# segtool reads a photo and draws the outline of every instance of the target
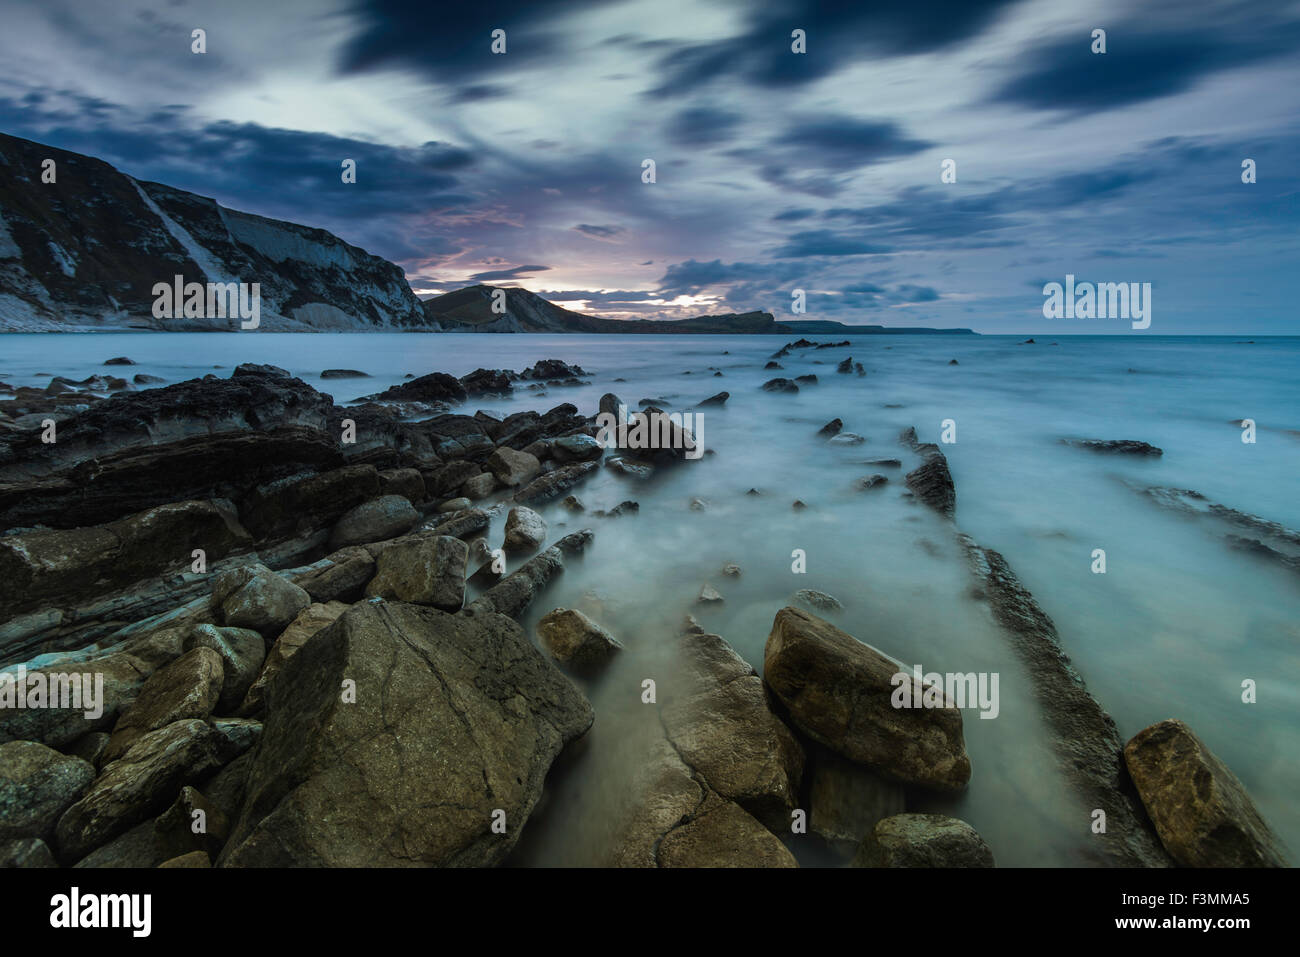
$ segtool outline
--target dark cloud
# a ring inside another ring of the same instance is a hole
[[[578,232],[595,239],[611,241],[627,231],[623,227],[615,225],[602,225],[580,224],[572,228]]]
[[[780,259],[814,257],[834,257],[884,253],[890,251],[888,247],[866,241],[858,237],[830,230],[823,229],[798,232],[789,237],[788,241],[771,252],[772,257]]]
[[[666,133],[673,141],[684,145],[698,147],[711,146],[727,142],[733,138],[735,128],[742,119],[741,114],[728,110],[711,107],[693,107],[679,111],[666,126]]]
[[[550,267],[542,265],[524,265],[506,269],[494,270],[477,273],[469,277],[470,283],[490,282],[510,280],[515,280],[528,277],[528,274],[545,271],[549,271]]]
[[[797,152],[803,168],[821,168],[834,171],[847,171],[927,149],[931,144],[906,136],[896,123],[888,121],[871,121],[836,115],[825,114],[805,120],[790,128],[772,141],[771,146]]]

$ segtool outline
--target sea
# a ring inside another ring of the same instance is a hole
[[[1125,739],[1162,718],[1181,718],[1241,780],[1295,862],[1300,835],[1300,569],[1232,545],[1216,520],[1161,506],[1146,488],[1192,490],[1211,502],[1300,530],[1300,337],[1237,337],[888,335],[854,336],[847,347],[794,350],[775,371],[763,368],[786,339],[772,337],[241,333],[10,334],[0,337],[0,382],[44,387],[52,376],[147,373],[172,382],[205,375],[227,376],[241,362],[277,364],[342,403],[435,370],[460,376],[479,367],[521,369],[548,357],[584,367],[584,385],[472,400],[465,407],[505,413],[572,403],[586,415],[611,391],[633,409],[645,398],[667,411],[690,411],[702,399],[726,390],[726,405],[702,409],[704,456],[639,482],[604,469],[575,491],[588,511],[576,516],[556,502],[540,508],[555,535],[590,526],[596,542],[528,611],[521,623],[535,637],[536,619],[557,606],[582,608],[627,646],[612,668],[580,683],[597,711],[592,732],[558,762],[511,862],[522,866],[599,864],[626,813],[628,786],[659,726],[654,707],[642,703],[643,681],[672,682],[677,628],[689,612],[760,671],[773,616],[804,587],[826,592],[844,607],[825,615],[839,627],[904,664],[928,672],[998,674],[998,717],[963,714],[972,781],[958,797],[909,794],[910,807],[955,815],[974,825],[1006,866],[1069,866],[1087,857],[1093,818],[1057,771],[1051,739],[1013,646],[978,599],[952,526],[905,494],[904,473],[918,462],[897,438],[910,425],[922,441],[940,443],[956,484],[955,528],[1002,554],[1055,623],[1064,650]],[[1159,458],[1102,454],[1067,445],[1067,439],[1141,440],[1164,450]],[[835,417],[863,443],[831,445],[817,431]],[[761,390],[768,378],[816,375],[794,395]],[[612,519],[593,515],[629,499],[640,511]],[[321,379],[323,369],[364,371],[365,379]],[[875,474],[889,478],[882,487],[858,491],[853,480]],[[721,603],[696,604],[706,583],[722,593]],[[864,376],[835,372],[846,356],[863,366]],[[115,356],[129,356],[135,366],[104,367]],[[493,519],[492,541],[500,538],[504,511]],[[741,566],[739,578],[720,574],[727,562]],[[869,463],[900,458],[902,469]]]

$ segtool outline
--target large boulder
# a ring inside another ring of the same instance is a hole
[[[1190,867],[1287,867],[1282,847],[1258,812],[1245,787],[1181,720],[1164,720],[1145,729],[1133,737],[1123,750],[1126,765],[1145,807],[1166,850],[1179,865]]]
[[[341,517],[331,532],[330,546],[332,550],[394,538],[407,532],[421,521],[421,515],[403,495],[384,495],[354,507]]]
[[[102,688],[94,692],[99,696],[94,709],[0,707],[0,742],[15,740],[38,741],[54,748],[63,748],[91,732],[112,726],[135,698],[154,669],[141,659],[123,653],[109,655],[69,669],[59,665],[26,673],[27,682],[42,682],[49,686],[75,676],[82,682],[90,680],[94,688],[102,677]]]
[[[173,662],[153,673],[141,689],[139,695],[118,721],[101,760],[107,764],[122,756],[141,738],[150,732],[184,719],[206,719],[217,705],[223,685],[223,658],[218,652],[208,647],[195,647]]]
[[[807,611],[789,606],[778,612],[765,646],[764,678],[787,709],[792,722],[808,736],[850,760],[872,767],[893,780],[943,791],[955,791],[966,787],[972,769],[964,747],[961,712],[939,693],[941,707],[894,707],[892,700],[900,672],[912,686],[912,701],[922,702],[924,689],[898,662]]]
[[[539,547],[545,540],[547,532],[547,525],[544,519],[535,511],[525,506],[517,506],[509,509],[504,531],[503,549],[508,553],[530,552]]]
[[[331,601],[327,603],[314,603],[300,613],[278,638],[266,654],[264,665],[248,690],[239,709],[239,713],[246,716],[259,713],[265,704],[267,689],[289,659],[314,635],[337,619],[350,606],[338,601]]]
[[[492,866],[508,856],[539,798],[547,771],[560,750],[591,727],[593,710],[576,688],[534,648],[517,624],[496,614],[454,615],[397,601],[358,604],[301,648],[282,669],[269,705],[264,733],[250,769],[244,804],[220,863],[229,866]],[[493,823],[504,814],[505,833],[494,833]]]
[[[182,785],[193,782],[223,764],[225,738],[203,720],[191,718],[175,722],[141,737],[122,758],[108,765],[84,796],[70,807],[59,820],[55,831],[58,848],[63,858],[78,858],[158,813],[174,800]]]
[[[380,494],[380,477],[374,465],[358,464],[333,469],[320,473],[296,474],[258,487],[247,494],[241,503],[241,515],[249,530],[259,541],[297,537],[329,526],[349,510]]]
[[[994,857],[988,846],[970,825],[958,819],[936,814],[907,814],[894,815],[878,822],[863,842],[852,862],[854,867],[953,868],[990,868],[994,866]]]
[[[484,463],[486,467],[502,485],[509,487],[520,487],[526,485],[540,473],[541,465],[537,458],[530,453],[519,451],[504,446],[496,448]]]
[[[366,595],[430,606],[449,612],[460,611],[464,601],[466,566],[469,549],[465,541],[448,536],[412,536],[394,543],[380,552],[376,560],[376,574],[366,588]]]
[[[59,818],[68,807],[81,797],[95,777],[95,769],[90,763],[79,758],[66,756],[44,745],[29,741],[13,741],[0,745],[0,841],[22,838],[49,838]]]
[[[311,598],[305,590],[262,565],[255,563],[225,572],[218,576],[213,586],[212,607],[217,610],[223,623],[228,626],[255,630],[266,636],[277,635],[305,608],[311,604]]]

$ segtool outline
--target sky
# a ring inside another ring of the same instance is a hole
[[[1300,4],[1285,2],[973,0],[578,0],[434,3],[403,0],[110,0],[0,0],[0,131],[102,158],[130,175],[194,191],[237,209],[316,226],[400,265],[421,298],[476,282],[523,286],[567,308],[618,318],[672,318],[763,309],[781,318],[949,327],[1018,334],[1299,334]],[[1137,333],[1125,319],[1045,319],[1043,285],[1075,281],[1151,283],[1151,326]],[[356,183],[342,183],[343,160],[356,160]],[[192,30],[205,30],[206,53],[192,52]],[[1254,160],[1256,183],[1242,183],[1243,160]],[[792,314],[793,290],[804,290],[805,313]],[[505,30],[505,53],[493,53],[493,30]],[[804,31],[806,53],[792,50],[794,30]],[[1105,53],[1093,53],[1096,29],[1105,30]],[[654,160],[655,182],[644,182],[644,160]],[[956,182],[942,181],[950,159]]]

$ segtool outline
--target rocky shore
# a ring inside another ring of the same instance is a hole
[[[602,718],[584,693],[625,650],[625,642],[586,611],[555,606],[528,632],[520,621],[561,574],[577,574],[596,533],[585,528],[557,535],[537,509],[561,499],[569,515],[584,514],[574,492],[603,466],[625,482],[693,465],[682,449],[603,448],[596,416],[623,404],[611,393],[585,413],[571,403],[507,416],[465,411],[472,397],[579,382],[590,374],[554,359],[520,372],[481,369],[460,378],[435,372],[343,406],[275,366],[240,365],[234,372],[136,392],[104,377],[14,396],[0,428],[0,866],[492,866],[507,862],[546,794],[548,773]],[[678,667],[653,690],[641,690],[648,726],[602,864],[647,867],[795,867],[815,853],[858,867],[993,867],[997,852],[965,821],[924,811],[927,796],[960,794],[980,772],[966,752],[962,710],[939,689],[934,707],[897,706],[902,649],[878,648],[825,619],[840,607],[834,597],[806,588],[773,618],[760,672],[688,614],[679,634],[661,636]],[[981,548],[956,526],[956,487],[944,453],[909,429],[899,439],[916,461],[873,460],[905,471],[907,493],[948,521],[970,564],[973,587],[1024,663],[1081,807],[1081,830],[1105,811],[1094,863],[1131,866],[1282,866],[1285,856],[1240,783],[1184,723],[1165,720],[1124,743],[1063,652],[1053,625],[998,552]],[[916,701],[937,690],[908,677]],[[631,499],[604,517],[637,512]],[[706,584],[699,602],[723,600]],[[842,422],[822,437],[843,440]],[[862,492],[889,481],[873,474]]]

